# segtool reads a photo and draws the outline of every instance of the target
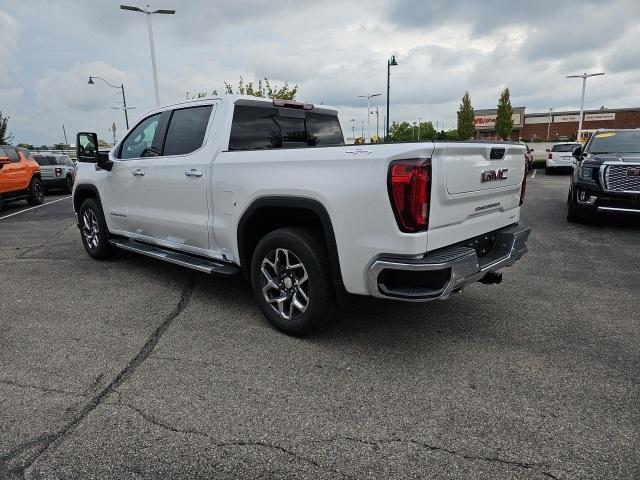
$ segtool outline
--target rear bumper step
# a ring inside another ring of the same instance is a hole
[[[510,266],[522,257],[527,251],[527,244],[530,228],[520,225],[514,225],[499,231],[495,246],[490,254],[479,259],[475,249],[463,246],[451,246],[427,255],[423,258],[415,259],[381,258],[375,261],[368,270],[368,285],[371,296],[408,301],[428,301],[438,299],[445,299],[458,292],[466,285],[478,281],[485,283],[499,283],[502,275],[495,273],[499,269]]]
[[[135,241],[124,239],[114,239],[109,242],[118,248],[134,252],[171,263],[209,274],[216,273],[216,274],[229,275],[237,273],[240,269],[236,265],[217,261],[174,251],[151,245]]]

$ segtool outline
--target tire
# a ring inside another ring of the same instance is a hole
[[[73,189],[73,183],[74,183],[72,178],[69,174],[66,178],[66,184],[65,182],[64,192],[67,194],[71,194]]]
[[[267,234],[258,244],[254,252],[251,265],[251,282],[254,296],[262,312],[273,326],[284,333],[295,336],[302,336],[319,330],[327,325],[335,305],[335,293],[332,286],[330,271],[325,247],[314,232],[298,228],[283,228]]]
[[[86,251],[92,257],[99,260],[105,260],[111,258],[115,253],[115,248],[109,242],[109,234],[104,215],[101,208],[95,199],[89,198],[84,201],[81,206],[79,212],[79,217],[81,238]]]
[[[572,191],[570,191],[568,196],[567,203],[568,207],[567,214],[567,221],[570,223],[584,223],[585,219],[583,209],[577,205],[574,200]]]
[[[44,201],[44,191],[41,180],[37,177],[33,177],[29,186],[29,190],[27,200],[28,204],[33,205],[41,205]]]

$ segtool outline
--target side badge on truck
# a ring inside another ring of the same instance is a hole
[[[505,180],[509,177],[507,175],[508,171],[507,167],[502,169],[492,170],[485,170],[481,172],[481,182],[486,183],[484,182],[489,182]]]

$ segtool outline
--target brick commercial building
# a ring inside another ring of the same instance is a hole
[[[578,128],[579,111],[556,111],[540,113],[525,113],[525,107],[513,107],[513,116],[514,126],[511,136],[511,140],[546,140],[548,136],[549,141],[556,141],[561,137],[565,137],[571,140],[575,140]],[[630,108],[589,110],[584,110],[583,130],[602,128],[640,128],[640,108]],[[475,111],[476,139],[496,139],[495,123],[496,109]]]

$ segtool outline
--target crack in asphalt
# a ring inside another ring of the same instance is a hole
[[[312,465],[326,471],[329,471],[344,478],[352,479],[353,477],[343,472],[321,464],[314,460],[303,456],[282,446],[258,440],[238,440],[221,442],[208,434],[194,429],[180,429],[161,421],[140,409],[127,403],[119,402],[107,402],[107,404],[122,406],[131,409],[147,422],[165,430],[175,433],[200,436],[208,439],[214,446],[222,448],[227,447],[247,446],[250,447],[262,447],[280,451],[296,459]]]
[[[89,400],[75,416],[56,432],[44,434],[22,443],[0,458],[0,478],[20,477],[24,478],[27,470],[50,448],[65,439],[78,425],[84,419],[122,384],[131,377],[138,367],[147,359],[166,330],[189,304],[195,285],[195,276],[193,272],[188,278],[187,283],[182,293],[178,303],[153,332],[139,351],[128,363],[112,380],[107,386]]]
[[[342,436],[318,441],[319,442],[351,441],[368,445],[378,448],[383,444],[398,443],[411,444],[433,451],[442,452],[468,460],[475,461],[480,461],[493,462],[535,471],[547,477],[556,480],[560,479],[549,472],[542,470],[543,465],[513,460],[509,460],[498,457],[488,457],[484,456],[467,454],[443,447],[433,445],[420,441],[412,439],[406,440],[400,438],[384,439],[376,441],[367,440],[348,436]]]
[[[20,388],[26,388],[38,390],[48,393],[55,393],[62,394],[70,396],[85,397],[89,396],[80,392],[70,391],[59,389],[45,387],[37,385],[22,383],[6,379],[0,379],[0,384],[3,384]]]

